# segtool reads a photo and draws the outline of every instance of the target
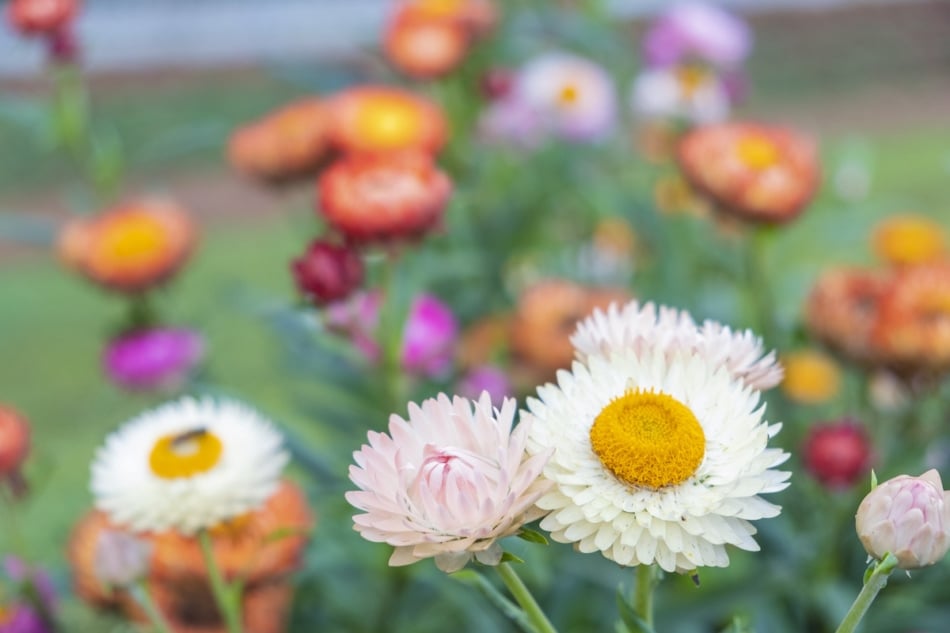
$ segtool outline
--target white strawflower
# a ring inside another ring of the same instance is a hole
[[[728,118],[730,107],[729,95],[724,85],[714,73],[689,67],[681,68],[662,68],[645,70],[635,79],[630,96],[630,103],[635,113],[647,119],[680,119],[692,124],[703,124],[719,122]]]
[[[585,362],[593,355],[606,355],[618,349],[630,349],[637,351],[647,348],[660,348],[670,351],[678,350],[697,353],[709,359],[712,364],[724,366],[737,378],[754,388],[762,390],[774,387],[782,381],[783,371],[774,351],[765,354],[762,340],[749,330],[735,332],[725,325],[708,319],[699,327],[687,312],[663,306],[656,307],[652,302],[644,304],[632,301],[622,307],[611,305],[606,312],[598,308],[587,318],[579,323],[571,339],[579,359]]]
[[[686,572],[702,566],[727,566],[726,544],[753,551],[758,549],[751,520],[776,516],[781,509],[758,496],[784,489],[790,473],[772,470],[789,457],[783,451],[766,447],[781,426],[767,424],[757,391],[737,380],[726,368],[701,353],[646,345],[640,350],[623,348],[608,356],[591,355],[587,365],[575,361],[572,371],[558,372],[558,383],[539,387],[538,398],[529,398],[525,421],[532,421],[527,450],[534,453],[554,451],[542,474],[554,484],[554,488],[538,500],[538,506],[549,513],[540,524],[558,542],[573,542],[581,552],[598,552],[622,565],[657,564],[666,571]],[[668,320],[683,317],[667,313]]]
[[[485,391],[477,402],[456,396],[451,402],[444,393],[421,404],[410,403],[408,421],[396,415],[390,417],[389,434],[369,432],[369,443],[353,454],[356,464],[350,467],[350,478],[360,489],[345,493],[348,502],[365,513],[354,516],[355,529],[366,539],[396,546],[389,562],[392,566],[407,565],[431,556],[445,573],[459,570],[473,557],[483,564],[497,565],[503,555],[498,539],[518,533],[524,524],[543,514],[534,506],[539,496],[551,486],[538,478],[549,452],[540,449],[533,458],[524,451],[530,425],[522,422],[513,428],[517,401],[507,398],[500,409],[492,409],[490,394]]]
[[[289,459],[282,447],[282,437],[272,424],[244,404],[226,400],[183,398],[144,412],[115,431],[98,451],[92,466],[91,486],[97,507],[107,513],[112,521],[136,531],[154,531],[173,530],[189,535],[246,513],[260,506],[277,488],[281,471]]]

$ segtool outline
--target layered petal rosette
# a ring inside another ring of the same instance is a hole
[[[439,569],[448,572],[460,570],[472,557],[487,565],[499,564],[503,552],[497,539],[518,533],[524,524],[543,514],[534,504],[550,485],[538,477],[551,452],[541,449],[528,457],[524,448],[531,424],[522,423],[513,429],[516,401],[508,398],[500,409],[492,409],[490,395],[485,393],[475,402],[457,396],[451,400],[445,395],[423,401],[422,406],[410,403],[408,421],[394,414],[390,419],[389,433],[369,432],[369,443],[353,454],[356,464],[350,467],[350,478],[360,489],[346,493],[347,500],[364,513],[354,516],[355,528],[365,539],[395,546],[389,565],[400,566],[433,556]]]
[[[700,354],[714,365],[725,367],[731,375],[756,389],[766,389],[776,386],[782,379],[783,371],[773,351],[766,354],[762,340],[750,330],[739,332],[712,320],[707,320],[699,327],[687,312],[651,303],[642,304],[632,301],[621,307],[616,304],[611,305],[605,310],[597,309],[587,318],[579,323],[571,339],[579,359],[587,363],[592,355],[605,355],[616,349],[629,349],[638,351],[657,346],[672,350],[681,350]]]
[[[236,401],[182,398],[141,414],[113,433],[99,450],[92,465],[91,487],[98,507],[115,523],[135,531],[154,531],[173,530],[189,536],[260,507],[277,490],[280,475],[289,458],[282,446],[282,437],[272,424],[249,407]]]
[[[688,572],[703,566],[727,566],[726,544],[750,551],[759,550],[750,521],[779,515],[780,508],[759,496],[786,488],[789,473],[775,470],[789,455],[766,445],[781,427],[764,421],[759,392],[735,378],[724,366],[703,354],[656,343],[640,350],[620,347],[608,356],[592,355],[586,365],[576,361],[571,372],[560,371],[557,384],[539,386],[537,398],[529,398],[526,420],[532,422],[527,449],[533,454],[554,453],[542,473],[555,487],[539,499],[538,506],[549,513],[540,524],[556,541],[574,543],[579,552],[598,552],[622,565],[656,564],[666,571]]]

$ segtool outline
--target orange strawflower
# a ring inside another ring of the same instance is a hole
[[[498,12],[494,3],[490,0],[406,0],[398,6],[397,15],[417,20],[438,21],[446,21],[465,28],[472,36],[481,37],[489,33],[495,26],[498,20]]]
[[[168,281],[185,264],[196,243],[196,229],[188,214],[175,203],[155,199],[142,199],[108,210],[94,217],[75,220],[65,226],[59,237],[58,247],[61,258],[67,266],[75,269],[92,281],[107,288],[125,292],[141,292]]]
[[[230,137],[227,150],[229,161],[235,169],[251,177],[270,182],[283,182],[315,172],[327,156],[330,144],[330,131],[331,127],[330,110],[324,102],[316,98],[305,98],[291,103],[257,120],[238,128]]]
[[[684,175],[697,190],[711,199],[721,211],[733,214],[749,222],[775,224],[789,221],[801,213],[816,191],[820,178],[816,148],[812,141],[789,129],[752,123],[725,123],[699,127],[688,133],[679,144],[677,158]]]
[[[511,325],[510,338],[511,349],[519,359],[547,376],[553,375],[557,369],[569,368],[574,358],[574,349],[570,340],[578,322],[587,316],[596,308],[606,309],[613,302],[624,303],[632,297],[627,290],[616,288],[591,288],[564,279],[547,279],[532,286],[523,292],[519,298]]]
[[[504,355],[507,348],[512,317],[507,314],[498,314],[483,317],[468,326],[460,336],[456,354],[459,366],[464,369],[469,369],[490,364],[497,361],[496,355]]]
[[[154,601],[167,620],[170,627],[174,633],[227,633],[227,629],[220,617],[209,585],[202,579],[191,577],[172,583],[150,583],[149,591]],[[242,619],[246,633],[285,633],[294,590],[289,580],[279,580],[245,588],[243,599]]]
[[[419,150],[432,154],[437,153],[445,143],[448,124],[440,108],[432,102],[413,93],[396,88],[381,86],[361,86],[342,91],[330,101],[333,126],[331,133],[335,147],[346,153],[375,153],[408,150]]]
[[[385,240],[418,236],[432,228],[441,218],[452,191],[452,185],[447,175],[438,169],[429,155],[415,152],[389,155],[357,156],[342,159],[323,172],[318,181],[319,211],[329,224],[353,241]]]
[[[888,218],[877,225],[872,235],[872,244],[875,254],[884,262],[897,266],[920,264],[936,261],[946,256],[946,237],[941,225],[927,217],[916,215],[899,215]]]
[[[950,261],[904,268],[898,273],[880,300],[879,316],[872,333],[874,343],[878,346],[891,367],[899,371],[942,371],[950,369]]]
[[[23,35],[50,35],[62,29],[73,21],[80,5],[78,0],[12,0],[7,7],[7,19],[11,26]]]
[[[469,36],[463,27],[453,21],[410,18],[406,16],[399,16],[388,25],[383,42],[383,49],[388,60],[393,67],[407,76],[418,79],[434,79],[448,74],[459,66],[469,50]]]

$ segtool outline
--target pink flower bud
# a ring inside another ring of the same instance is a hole
[[[124,587],[130,585],[146,574],[152,550],[152,544],[125,532],[110,530],[104,530],[97,538],[94,563],[96,575],[101,582],[109,586]]]
[[[918,477],[902,475],[889,480],[877,486],[862,501],[856,515],[857,534],[869,555],[880,560],[889,552],[898,558],[898,566],[903,569],[914,569],[934,564],[944,556],[950,547],[948,532],[950,525],[950,493],[944,491],[939,473],[935,470],[931,470]]]

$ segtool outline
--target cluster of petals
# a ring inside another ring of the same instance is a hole
[[[669,120],[682,121],[688,124],[710,124],[725,120],[729,115],[731,103],[730,91],[723,78],[714,73],[690,67],[646,69],[636,78],[632,87],[630,100],[633,111],[646,120]]]
[[[925,372],[943,372],[950,369],[950,264],[945,260],[878,271],[847,268],[831,269],[822,274],[816,282],[806,304],[806,323],[814,336],[847,358],[866,365],[885,367],[903,375]]]
[[[181,387],[187,380],[192,371],[200,364],[205,355],[205,340],[199,332],[183,328],[160,327],[127,332],[111,340],[104,350],[102,362],[104,372],[113,383],[125,389],[148,391],[171,391]]]
[[[758,390],[773,388],[782,380],[783,371],[774,351],[766,353],[761,339],[750,330],[739,332],[712,320],[707,320],[698,326],[688,312],[653,304],[633,301],[621,306],[612,303],[606,310],[595,309],[591,315],[579,323],[571,341],[580,360],[587,363],[592,356],[613,354],[618,350],[630,349],[637,352],[651,348],[662,348],[668,353],[685,352],[701,355],[715,365],[725,367],[732,376]]]
[[[781,224],[796,218],[811,200],[819,184],[820,176],[816,145],[810,138],[788,128],[745,122],[728,122],[699,127],[692,130],[678,144],[677,159],[685,177],[701,194],[709,198],[721,211],[752,223]]]
[[[58,251],[63,262],[90,280],[106,288],[129,293],[146,291],[169,280],[184,266],[195,247],[197,240],[195,226],[188,213],[178,205],[168,200],[148,198],[132,201],[88,218],[79,218],[65,225],[58,238]]]
[[[68,27],[75,18],[80,6],[79,0],[11,0],[6,9],[7,21],[15,30],[24,35],[29,36],[39,35],[52,36]]]
[[[550,452],[542,451],[529,458],[524,450],[530,425],[523,421],[513,428],[516,409],[515,400],[506,400],[500,409],[493,409],[488,393],[476,401],[442,395],[421,404],[410,403],[408,420],[392,415],[387,433],[370,431],[367,444],[354,454],[355,464],[350,467],[350,478],[359,489],[345,494],[349,503],[364,513],[354,516],[355,527],[365,539],[395,546],[390,565],[405,565],[433,556],[438,567],[448,573],[462,568],[472,557],[487,565],[499,564],[503,552],[497,539],[518,533],[524,524],[543,514],[534,505],[549,485],[538,478]]]
[[[398,3],[386,26],[383,38],[383,49],[390,64],[403,74],[416,79],[433,79],[444,75],[456,69],[466,56],[475,39],[483,36],[491,30],[497,20],[496,9],[490,0],[460,0],[446,2],[442,0],[408,0]]]
[[[643,40],[643,50],[646,61],[651,67],[666,67],[697,61],[721,69],[735,68],[743,63],[752,48],[752,34],[747,24],[740,18],[713,4],[695,1],[676,2],[652,23]]]

